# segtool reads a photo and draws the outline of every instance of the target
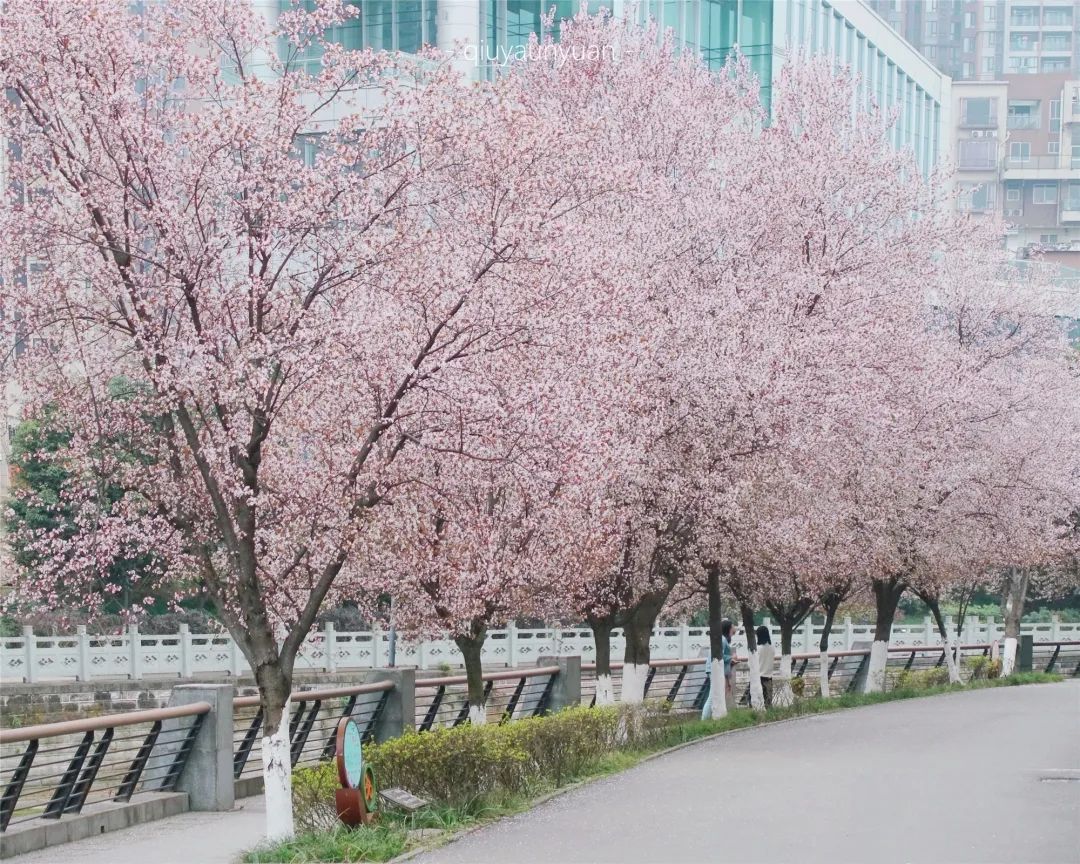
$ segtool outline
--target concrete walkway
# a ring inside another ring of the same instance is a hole
[[[415,860],[415,864],[558,862],[789,862],[830,864],[908,862],[1028,862],[1074,864],[1080,861],[1080,680],[1059,684],[981,690],[885,704],[748,730],[695,745],[557,798],[529,812],[502,821]]]
[[[191,812],[91,838],[46,849],[9,859],[16,864],[233,864],[241,853],[258,844],[265,831],[265,810],[263,796],[240,799],[235,810],[228,812]]]

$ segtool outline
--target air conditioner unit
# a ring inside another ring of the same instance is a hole
[[[1005,209],[1004,214],[1005,218],[1016,217],[1022,217],[1023,213],[1023,209]]]
[[[986,133],[984,131],[976,130],[971,133],[973,138],[980,138],[984,137]]]

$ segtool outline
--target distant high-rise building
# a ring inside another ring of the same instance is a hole
[[[1080,0],[867,0],[875,11],[909,42],[951,77],[958,80],[998,80],[1007,75],[1038,74],[1058,74],[1080,76]]]

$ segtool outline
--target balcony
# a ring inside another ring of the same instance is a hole
[[[1070,198],[1062,202],[1060,213],[1060,220],[1062,224],[1075,224],[1080,223],[1080,198]]]
[[[1017,180],[1070,180],[1075,178],[1075,169],[1070,164],[1070,159],[1066,156],[1063,161],[1059,155],[1039,155],[1026,158],[1008,157],[1003,160],[1004,179]],[[1080,160],[1072,160],[1079,165]]]
[[[1010,115],[1007,120],[1007,128],[1011,130],[1015,129],[1022,130],[1036,130],[1040,128],[1040,117],[1037,115]]]

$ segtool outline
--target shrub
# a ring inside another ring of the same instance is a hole
[[[924,690],[949,684],[948,670],[942,666],[928,669],[916,670],[905,670],[899,673],[896,680],[896,689],[903,690]]]
[[[292,792],[295,822],[299,834],[336,829],[338,824],[334,791],[341,787],[335,761],[327,761],[308,767],[301,767],[294,770]]]

